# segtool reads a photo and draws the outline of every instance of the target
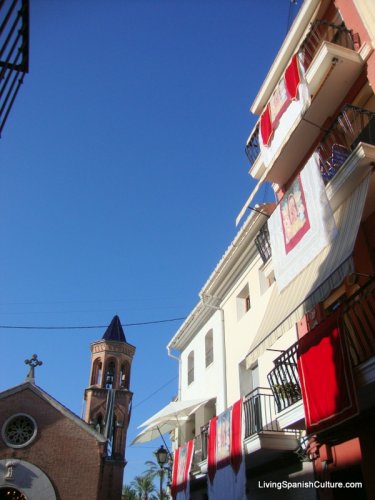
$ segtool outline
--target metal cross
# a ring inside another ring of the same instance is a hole
[[[25,364],[31,365],[30,366],[29,372],[26,378],[26,380],[33,381],[35,376],[34,371],[36,366],[40,366],[44,363],[42,361],[38,360],[37,354],[33,354],[30,360],[25,360]]]

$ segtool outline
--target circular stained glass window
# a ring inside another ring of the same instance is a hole
[[[2,430],[2,436],[5,442],[9,447],[16,448],[20,448],[29,444],[36,436],[37,428],[35,420],[31,417],[27,415],[23,414],[18,414],[9,418],[5,423]]]

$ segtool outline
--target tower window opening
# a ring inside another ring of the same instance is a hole
[[[110,361],[108,364],[106,372],[105,383],[106,388],[109,389],[113,388],[115,371],[115,363],[114,361]]]
[[[120,374],[120,378],[119,382],[120,386],[124,388],[129,389],[130,381],[130,364],[126,361],[121,367]]]
[[[99,385],[101,384],[102,374],[102,363],[100,359],[97,359],[94,363],[92,374],[91,385]]]

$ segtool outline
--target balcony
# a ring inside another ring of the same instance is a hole
[[[351,32],[342,25],[338,26],[324,21],[318,21],[312,26],[311,30],[299,49],[302,63],[306,70],[305,78],[307,87],[307,94],[312,99],[299,107],[293,102],[284,113],[280,120],[279,126],[275,129],[273,138],[269,147],[263,147],[260,142],[258,122],[247,142],[246,153],[251,164],[250,174],[256,178],[273,182],[281,186],[285,184],[318,138],[322,128],[329,117],[335,114],[337,108],[360,74],[365,63],[360,54],[355,51]],[[293,103],[297,108],[292,110]]]
[[[268,380],[273,393],[275,397],[278,412],[284,410],[298,401],[302,398],[297,368],[297,343],[295,343],[278,357],[274,361],[274,368],[268,375]]]
[[[333,305],[334,309],[339,306],[342,312],[342,326],[349,352],[349,356],[356,375],[357,387],[368,384],[375,381],[374,357],[375,353],[375,278],[373,278],[348,299],[338,299]],[[268,380],[276,402],[278,423],[284,428],[288,426],[299,428],[304,415],[301,403],[301,391],[297,368],[297,355],[298,341],[274,360],[274,368],[268,375]]]
[[[193,463],[197,466],[201,462],[205,461],[207,459],[208,441],[208,432],[209,424],[207,424],[203,426],[202,425],[200,434],[195,438],[195,447]]]
[[[266,263],[270,258],[272,254],[271,249],[269,232],[267,223],[263,225],[255,239],[255,244],[258,251],[262,259],[263,263]]]
[[[369,167],[375,160],[375,113],[371,111],[350,105],[346,105],[341,111],[338,116],[317,147],[316,152],[319,156],[321,175],[327,187],[327,194],[333,210],[352,192],[355,186],[363,177],[367,171],[365,167]]]
[[[252,464],[260,464],[265,461],[275,457],[281,453],[294,450],[298,447],[299,431],[292,429],[283,429],[280,425],[277,418],[277,408],[276,401],[272,392],[269,388],[257,388],[248,395],[244,402],[245,428],[245,452],[252,455]]]
[[[309,68],[323,41],[327,41],[339,46],[354,50],[355,46],[352,31],[347,29],[344,23],[339,24],[335,24],[323,19],[314,21],[311,25],[309,32],[300,47],[299,52],[301,54],[303,66],[306,71]]]
[[[343,326],[349,350],[351,360],[353,367],[358,367],[366,362],[375,355],[375,279],[373,278],[364,287],[359,290],[343,304]]]
[[[300,435],[299,431],[295,429],[283,429],[278,422],[276,416],[277,412],[277,408],[274,396],[269,388],[257,388],[246,396],[243,404],[244,420],[244,445],[246,454],[252,454],[252,461],[253,465],[264,463],[265,461],[275,457],[286,451],[293,451],[298,448]],[[195,448],[192,473],[198,476],[207,472],[208,428],[208,424],[201,428],[201,432],[195,439]]]
[[[1,2],[0,23],[0,135],[1,135],[5,124],[25,75],[28,71],[29,39],[29,4],[28,0],[7,0]]]

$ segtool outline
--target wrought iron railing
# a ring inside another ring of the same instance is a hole
[[[282,429],[279,424],[276,417],[277,411],[277,406],[274,396],[269,388],[257,388],[247,395],[244,404],[245,426],[245,439],[253,435],[271,431],[296,434],[298,431],[286,429]]]
[[[0,3],[0,136],[6,121],[22,83],[25,75],[28,71],[29,65],[29,0],[1,0]]]
[[[324,41],[327,41],[347,48],[354,49],[354,41],[352,31],[346,28],[345,23],[335,24],[325,20],[317,20],[311,25],[311,29],[299,48],[299,52],[305,70],[309,67],[315,55]],[[259,129],[259,121],[254,128],[245,148],[245,152],[252,167],[260,154]]]
[[[353,366],[357,366],[375,355],[375,278],[372,278],[367,284],[347,300],[343,305],[343,326],[350,356]]]
[[[340,306],[341,312],[341,322],[351,362],[354,367],[364,362],[375,355],[375,278],[372,278],[366,285],[361,288],[354,294],[349,299],[343,300]],[[274,360],[274,367],[268,375],[268,380],[276,402],[278,412],[282,411],[301,399],[301,391],[297,368],[297,354],[298,342],[296,342]]]
[[[274,361],[274,368],[268,375],[268,380],[276,401],[278,412],[282,411],[301,399],[301,392],[297,368],[297,347],[298,343],[297,342],[285,351],[278,357]]]
[[[315,151],[319,154],[321,172],[324,182],[327,183],[332,179],[344,163],[350,154],[361,141],[370,144],[375,145],[375,113],[371,111],[347,104],[341,111],[333,124],[327,132]]]
[[[272,254],[270,240],[269,232],[267,223],[265,223],[260,230],[258,234],[255,239],[255,244],[258,251],[264,263],[266,263],[270,258]]]
[[[195,437],[194,455],[193,459],[193,463],[197,465],[198,463],[207,459],[208,445],[208,432],[209,424],[207,424],[203,426],[202,425],[201,430],[199,435]]]
[[[352,31],[347,28],[344,23],[338,24],[333,23],[323,19],[314,21],[311,25],[310,30],[301,45],[298,52],[301,56],[301,60],[305,70],[307,70],[323,42],[325,41],[354,50],[355,46],[354,39]],[[259,121],[246,145],[245,151],[252,167],[260,153],[259,134]]]
[[[253,166],[257,159],[260,154],[259,131],[259,122],[258,122],[255,127],[250,138],[247,143],[245,148],[245,152],[247,156],[251,166]]]
[[[345,23],[335,24],[323,19],[324,20],[317,20],[312,23],[310,30],[300,47],[299,51],[305,71],[309,67],[315,55],[324,41],[331,42],[337,45],[352,49],[354,49],[354,43],[352,31],[346,28]]]

